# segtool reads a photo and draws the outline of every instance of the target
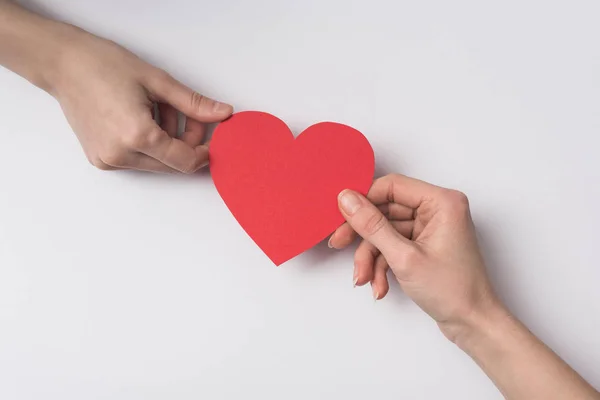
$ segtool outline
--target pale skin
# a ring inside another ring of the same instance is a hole
[[[459,192],[439,187],[401,175],[392,174],[376,180],[366,196],[347,190],[339,194],[339,207],[347,222],[330,237],[330,247],[343,248],[352,242],[356,232],[363,238],[355,254],[354,283],[360,285],[370,282],[376,299],[383,298],[389,289],[386,273],[389,267],[402,289],[415,303],[435,320],[443,334],[474,359],[507,399],[526,400],[538,399],[543,400],[562,399],[585,400],[600,399],[600,394],[536,337],[508,311],[495,294],[487,276],[483,258],[480,252],[466,195]]]
[[[375,181],[366,197],[348,190],[341,193],[339,199],[340,210],[347,221],[330,237],[330,247],[340,249],[349,245],[358,235],[363,239],[355,252],[354,285],[371,284],[375,299],[382,299],[390,289],[386,272],[390,268],[404,292],[435,320],[444,335],[474,359],[508,400],[555,399],[600,400],[600,394],[517,320],[498,299],[489,281],[477,241],[467,199],[463,194],[400,175],[389,175]],[[6,0],[0,0],[0,63],[54,96],[60,104],[90,163],[103,170],[134,169],[149,171],[192,173],[208,164],[208,149],[204,139],[207,124],[222,121],[232,114],[231,106],[203,96],[179,82],[164,71],[150,65],[120,46],[72,26],[38,16]],[[183,135],[177,136],[177,113],[187,116]],[[156,103],[159,115],[152,114]]]
[[[147,63],[117,44],[100,38],[73,26],[41,17],[5,0],[0,0],[0,64],[17,73],[56,98],[79,141],[89,162],[102,170],[121,169],[133,169],[160,172],[175,172],[192,173],[208,164],[208,148],[204,143],[207,123],[219,122],[230,116],[233,110],[230,105],[213,100],[183,85],[166,72]],[[177,136],[178,111],[186,116],[185,130],[181,137]],[[154,120],[154,103],[158,107],[160,124]]]

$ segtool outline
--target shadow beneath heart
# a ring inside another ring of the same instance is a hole
[[[301,255],[302,258],[303,266],[309,269],[322,266],[324,264],[335,265],[336,268],[341,267],[348,268],[345,262],[331,263],[331,260],[337,257],[340,251],[352,251],[357,246],[353,245],[344,250],[329,249],[328,244],[329,237],[326,238],[318,244]]]

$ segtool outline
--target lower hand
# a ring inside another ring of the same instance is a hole
[[[388,175],[375,181],[366,198],[355,192],[347,190],[339,195],[340,210],[348,223],[341,226],[330,238],[330,247],[343,248],[353,240],[356,232],[364,239],[355,252],[354,283],[360,285],[371,282],[375,299],[384,298],[389,288],[386,272],[390,268],[405,293],[438,322],[443,331],[450,339],[476,315],[500,304],[492,290],[479,249],[467,199],[463,193],[446,189],[400,175]]]
[[[191,173],[208,164],[208,148],[203,143],[206,130],[205,123],[221,122],[232,114],[232,107],[201,95],[180,83],[164,71],[148,64],[117,44],[100,38],[74,27],[67,26],[67,38],[49,91],[57,98],[69,123],[76,134],[89,161],[95,166],[103,170],[118,169],[133,169],[150,171]],[[177,137],[178,111],[188,117],[182,137]],[[160,125],[154,119],[154,106],[157,102],[160,116]]]

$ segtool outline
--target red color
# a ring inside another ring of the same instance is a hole
[[[279,265],[319,243],[344,222],[337,205],[337,196],[344,188],[352,189],[365,194],[371,186],[374,173],[374,153],[367,139],[358,131],[348,126],[330,122],[318,123],[306,129],[296,139],[285,123],[273,115],[261,112],[248,111],[235,114],[216,128],[210,147],[210,168],[217,190],[234,216],[247,233],[275,264]]]

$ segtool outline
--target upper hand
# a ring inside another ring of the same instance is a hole
[[[115,43],[100,38],[73,27],[72,38],[65,47],[60,64],[50,91],[58,100],[68,121],[76,134],[89,161],[99,169],[133,169],[153,171],[191,173],[208,164],[208,148],[203,143],[206,130],[205,123],[221,122],[232,114],[232,107],[201,95],[180,83],[164,71],[150,65]],[[182,137],[177,138],[178,112],[188,117]],[[160,116],[160,126],[154,119],[154,106],[157,102]]]

